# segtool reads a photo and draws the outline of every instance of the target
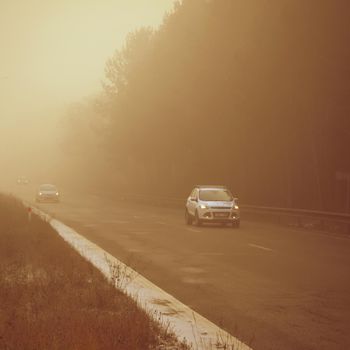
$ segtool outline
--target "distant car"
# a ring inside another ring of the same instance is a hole
[[[17,184],[24,185],[28,184],[29,182],[29,180],[24,176],[19,176],[17,179]]]
[[[43,184],[39,186],[36,196],[36,201],[39,202],[59,202],[60,198],[60,194],[56,186],[51,184]]]
[[[215,223],[230,224],[234,227],[238,228],[240,225],[240,212],[238,204],[238,199],[233,197],[230,191],[225,186],[201,185],[195,187],[192,191],[186,202],[185,215],[185,222],[189,225],[193,223],[199,227],[202,223]]]

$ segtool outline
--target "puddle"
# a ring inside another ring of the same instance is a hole
[[[156,305],[164,306],[165,307],[165,311],[161,311],[161,315],[166,316],[172,316],[177,315],[181,313],[183,313],[183,311],[179,311],[174,309],[169,306],[170,302],[168,300],[164,299],[153,299],[152,302]]]
[[[152,302],[157,305],[167,306],[171,303],[168,300],[164,299],[152,299]]]

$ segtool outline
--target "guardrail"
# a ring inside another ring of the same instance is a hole
[[[251,220],[272,222],[294,227],[329,232],[341,233],[346,234],[350,234],[350,214],[330,212],[299,209],[269,207],[246,205],[240,205],[241,213],[244,223],[244,217]],[[186,200],[186,198],[181,198],[164,196],[144,195],[122,195],[121,199],[126,200],[129,198],[137,201],[141,203],[145,203],[160,206],[164,206],[184,208]]]
[[[322,231],[339,233],[350,234],[350,214],[330,212],[309,210],[299,209],[285,208],[265,207],[245,205],[241,205],[241,209],[245,216],[255,219],[271,220],[271,221],[291,226]]]

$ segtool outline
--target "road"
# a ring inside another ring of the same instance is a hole
[[[183,210],[148,206],[139,204],[102,198],[97,195],[67,193],[63,195],[62,202],[58,204],[39,204],[41,208],[72,227],[77,231],[135,269],[156,284],[198,312],[257,350],[350,350],[350,237],[301,230],[264,223],[250,222],[243,219],[241,229],[219,226],[201,227],[185,226],[183,216]],[[18,186],[10,190],[25,200],[33,200],[34,189],[30,186]]]

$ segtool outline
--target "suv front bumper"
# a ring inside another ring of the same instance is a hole
[[[220,223],[227,222],[225,223],[235,222],[240,220],[240,215],[239,211],[235,210],[230,210],[210,209],[202,209],[198,211],[198,216],[201,221],[204,222]]]

